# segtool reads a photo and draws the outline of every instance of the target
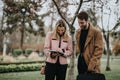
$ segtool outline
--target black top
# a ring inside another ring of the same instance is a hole
[[[88,28],[88,29],[81,30],[80,41],[79,42],[80,54],[78,58],[78,72],[79,74],[84,73],[88,71],[88,69],[87,71],[88,67],[85,60],[83,55],[84,53],[84,48],[86,40],[88,33],[89,29],[89,25]]]
[[[89,27],[88,25],[88,29],[85,29],[81,30],[80,41],[79,43],[80,53],[83,53],[84,52],[84,48],[86,40],[88,34],[89,28]]]

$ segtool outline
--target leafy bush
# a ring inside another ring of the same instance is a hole
[[[26,49],[25,52],[28,56],[33,50],[31,49]]]
[[[35,71],[40,70],[41,66],[41,64],[39,63],[35,63],[33,64],[21,64],[17,65],[15,64],[5,65],[1,65],[0,68],[0,73],[14,72],[28,71]]]
[[[23,52],[23,50],[21,49],[15,49],[13,52],[13,56],[18,56],[22,54]]]

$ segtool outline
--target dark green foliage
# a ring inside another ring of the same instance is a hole
[[[25,52],[26,56],[27,55],[31,54],[33,50],[31,49],[26,49]]]
[[[11,33],[17,29],[17,28],[22,27],[22,29],[33,32],[33,34],[37,35],[38,33],[42,36],[44,36],[45,32],[44,34],[44,29],[41,30],[41,29],[36,30],[35,32],[34,27],[35,26],[31,25],[31,21],[34,20],[37,26],[38,24],[39,28],[45,28],[43,27],[44,25],[44,21],[43,23],[42,19],[38,19],[41,17],[35,12],[38,12],[40,9],[41,7],[42,9],[41,0],[37,1],[37,2],[33,0],[34,1],[28,0],[22,0],[24,1],[18,0],[19,1],[13,0],[3,0],[5,6],[4,7],[3,9],[4,15],[2,16],[6,17],[6,20],[5,20],[7,24],[7,28],[5,30],[4,28],[4,33],[7,32]],[[29,23],[29,30],[27,27],[26,29],[25,23]],[[11,27],[8,26],[10,25]],[[21,23],[21,26],[20,25]],[[17,26],[14,26],[15,25]]]
[[[14,72],[28,71],[35,71],[40,70],[41,64],[39,63],[34,63],[32,64],[21,64],[15,65],[17,64],[4,65],[0,65],[0,73]]]
[[[21,49],[15,49],[13,52],[13,56],[18,56],[22,54],[23,52],[23,50]]]

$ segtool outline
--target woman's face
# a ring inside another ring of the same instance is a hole
[[[63,36],[66,30],[65,27],[57,27],[57,33],[61,36]]]

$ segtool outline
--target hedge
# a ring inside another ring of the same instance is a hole
[[[17,57],[18,56],[22,54],[24,55],[28,55],[34,50],[30,49],[23,50],[21,49],[14,49],[13,54],[13,56]]]
[[[13,56],[15,56],[15,57],[20,55],[24,52],[23,51],[22,49],[15,49],[13,52]]]
[[[34,51],[31,49],[26,49],[25,51],[25,55],[28,55],[32,53]]]
[[[36,63],[32,64],[23,64],[15,65],[17,64],[4,65],[0,65],[0,73],[6,73],[11,72],[15,72],[28,71],[35,71],[40,70],[41,66],[41,64],[39,63]]]

